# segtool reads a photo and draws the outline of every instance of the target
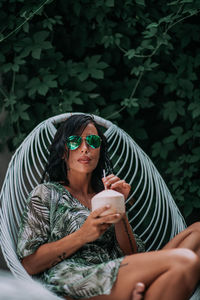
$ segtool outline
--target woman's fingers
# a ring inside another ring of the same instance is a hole
[[[95,218],[100,217],[101,214],[110,208],[110,205],[106,205],[106,206],[101,207],[93,211],[90,215]]]
[[[112,174],[108,176],[104,178],[102,178],[102,180],[104,184],[105,188],[112,189],[117,191],[123,194],[126,200],[130,192],[131,188],[131,186],[123,180],[122,180],[118,177]]]
[[[108,209],[110,208],[110,205],[107,205],[97,209],[90,213],[90,214],[84,223],[80,228],[81,234],[85,240],[86,243],[91,242],[95,240],[101,236],[107,229],[109,226],[110,225],[105,222],[106,219],[100,216],[100,215]]]
[[[103,182],[105,186],[106,187],[110,189],[113,189],[117,187],[121,187],[123,190],[123,188],[130,189],[131,187],[127,182],[126,184],[125,180],[122,180],[118,177],[112,174],[104,178],[102,178]]]
[[[130,185],[123,180],[119,180],[119,181],[112,183],[110,188],[113,189],[117,188],[118,187],[126,188],[130,188]]]
[[[133,291],[132,298],[132,300],[142,300],[144,297],[143,296],[145,289],[145,285],[143,283],[139,282],[138,282],[135,287]]]
[[[103,216],[100,215],[111,207],[109,206],[111,205],[107,205],[93,211],[90,215],[91,217],[95,219],[95,224],[100,225],[113,222],[121,219],[122,215],[123,214],[115,213],[110,214]]]
[[[102,225],[101,223],[101,227],[100,230],[104,232],[111,226],[111,224],[107,224],[103,223]]]
[[[118,177],[113,174],[109,174],[111,175],[106,176],[108,177],[102,178],[104,184],[106,188],[110,188],[112,184],[120,180]]]
[[[122,218],[122,214],[116,213],[114,214],[110,214],[99,218],[97,222],[100,224],[109,223],[116,222]]]

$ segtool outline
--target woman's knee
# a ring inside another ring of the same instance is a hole
[[[200,235],[200,222],[196,222],[194,223],[187,228],[189,229],[193,232],[198,232]]]
[[[172,254],[171,255],[171,262],[174,267],[178,267],[179,268],[188,270],[190,269],[196,271],[194,270],[200,271],[200,260],[198,255],[196,255],[196,253],[191,250],[184,248],[176,248],[178,249],[174,249],[170,250]]]
[[[181,280],[187,289],[192,292],[192,291],[195,287],[197,283],[200,279],[200,260],[198,255],[194,252],[188,249],[183,248],[175,249],[176,250],[178,250],[176,261],[174,268],[174,272],[175,276],[177,275]]]

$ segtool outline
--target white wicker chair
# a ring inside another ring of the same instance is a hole
[[[138,233],[146,244],[147,251],[154,249],[158,249],[166,242],[186,227],[185,222],[178,209],[165,183],[150,159],[128,134],[111,122],[97,116],[94,116],[95,121],[102,126],[109,143],[109,151],[114,167],[114,171],[117,176],[124,179],[131,184],[132,188],[131,194],[126,203],[127,205],[129,219],[135,232]],[[16,254],[16,243],[20,220],[29,192],[40,182],[48,154],[48,148],[55,134],[56,130],[58,124],[73,114],[65,113],[48,119],[39,124],[26,138],[16,151],[12,158],[7,171],[0,195],[0,222],[1,244],[3,254],[8,266],[14,275],[19,278],[28,280],[32,280],[20,263]],[[200,300],[200,290],[197,289],[191,300]]]

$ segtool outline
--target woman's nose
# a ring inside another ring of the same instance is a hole
[[[80,144],[81,152],[85,152],[86,151],[87,153],[89,145],[87,143],[85,139],[83,139],[81,145]]]

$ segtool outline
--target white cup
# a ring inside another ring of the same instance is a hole
[[[110,205],[110,208],[103,212],[100,216],[103,216],[111,214],[118,213],[120,214],[125,213],[125,202],[124,195],[118,192],[113,190],[107,189],[108,190],[103,190],[103,191],[97,194],[91,199],[91,203],[92,211],[93,211],[101,207],[108,205]],[[113,221],[109,223],[115,223],[115,221]],[[116,222],[118,221],[117,219]]]

